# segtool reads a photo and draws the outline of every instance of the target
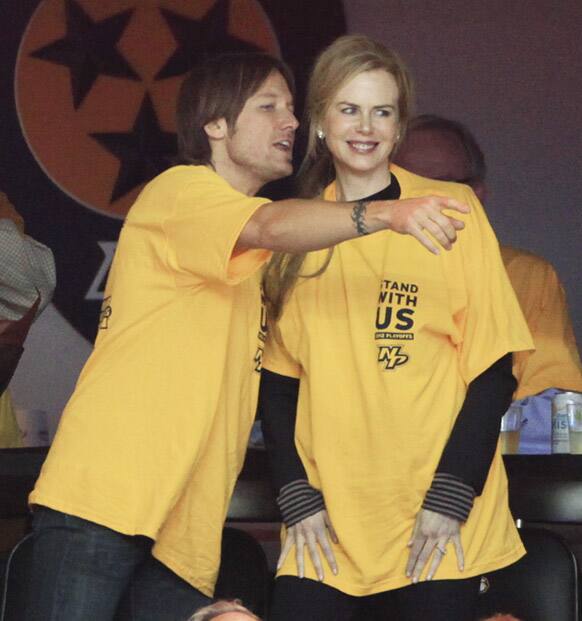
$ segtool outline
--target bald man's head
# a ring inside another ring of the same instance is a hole
[[[455,122],[438,117],[425,115],[413,120],[407,133],[394,159],[395,163],[412,172],[430,178],[467,184],[472,187],[479,199],[484,202],[487,193],[485,181],[485,165],[483,155],[475,140],[463,126]]]

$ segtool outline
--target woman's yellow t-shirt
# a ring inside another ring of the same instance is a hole
[[[500,259],[497,240],[475,195],[464,186],[425,179],[393,166],[404,198],[433,194],[448,195],[471,205],[471,214],[460,217],[467,223],[452,250],[432,255],[413,238],[386,231],[339,244],[326,271],[320,277],[300,279],[279,322],[283,348],[270,338],[265,352],[264,367],[274,372],[301,378],[296,427],[296,445],[311,485],[321,490],[340,543],[333,546],[339,569],[338,576],[325,572],[325,583],[346,593],[361,596],[406,586],[405,568],[413,525],[465,396],[467,385],[505,353],[532,348],[530,335]],[[435,579],[465,578],[508,565],[525,553],[508,508],[506,474],[497,450],[485,486],[461,532],[465,555],[465,571],[458,572],[454,553],[445,556]],[[328,251],[309,253],[301,272],[309,275],[322,265]],[[296,575],[295,556],[290,555],[278,575]],[[325,191],[325,198],[335,200],[334,184]],[[305,576],[317,579],[309,560]]]

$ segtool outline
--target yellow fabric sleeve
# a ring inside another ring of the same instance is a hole
[[[200,167],[197,178],[192,180],[178,195],[171,214],[164,223],[164,229],[171,244],[169,251],[172,255],[177,268],[197,275],[202,280],[218,281],[233,285],[247,278],[269,258],[271,252],[261,249],[249,250],[232,258],[233,249],[243,229],[256,210],[270,200],[259,197],[249,197],[235,190],[214,172]]]

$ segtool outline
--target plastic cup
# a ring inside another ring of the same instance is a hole
[[[569,432],[570,450],[570,454],[582,454],[582,408],[573,403],[572,404],[568,403],[567,408],[568,428]]]

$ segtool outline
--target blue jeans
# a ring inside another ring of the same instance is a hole
[[[196,609],[209,603],[210,599],[180,578],[151,555],[152,539],[140,536],[128,536],[86,520],[43,507],[36,507],[33,521],[33,557],[25,621],[185,621]]]

